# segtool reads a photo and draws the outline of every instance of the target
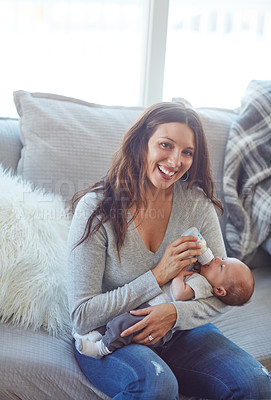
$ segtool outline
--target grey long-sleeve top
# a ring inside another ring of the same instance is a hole
[[[133,223],[129,226],[124,243],[120,252],[121,264],[117,254],[114,230],[110,221],[105,222],[98,231],[73,250],[73,246],[82,236],[88,219],[97,204],[97,195],[93,193],[86,194],[77,205],[70,229],[68,243],[69,250],[68,263],[68,294],[70,314],[74,330],[80,334],[84,334],[105,324],[119,314],[134,309],[143,303],[148,301],[162,292],[151,270],[157,265],[164,253],[167,245],[176,239],[191,226],[196,226],[216,256],[224,257],[226,253],[217,215],[212,203],[208,200],[202,190],[196,187],[187,190],[186,184],[178,181],[174,186],[174,193],[171,213],[164,239],[156,253],[151,252],[146,247]],[[177,311],[177,318],[174,329],[190,329],[208,322],[219,313],[225,312],[228,308],[217,297],[211,297],[207,299],[192,301],[178,301],[173,303]]]

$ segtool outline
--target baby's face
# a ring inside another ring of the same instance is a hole
[[[201,273],[209,282],[213,287],[219,287],[224,286],[228,282],[238,278],[245,273],[246,266],[240,261],[234,258],[225,258],[221,259],[220,257],[217,257],[212,260],[210,264],[205,266],[203,265],[201,268]]]

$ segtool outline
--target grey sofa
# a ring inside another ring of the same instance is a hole
[[[73,193],[102,176],[108,168],[113,152],[117,149],[124,131],[142,112],[142,108],[116,107],[102,106],[60,96],[41,94],[36,94],[20,91],[15,93],[14,98],[19,115],[18,119],[0,118],[0,162],[4,167],[12,170],[14,174],[20,174],[24,179],[33,182],[34,187],[43,187],[49,191],[60,193],[69,206]],[[77,365],[73,352],[71,337],[67,335],[52,336],[43,328],[35,332],[31,327],[26,329],[18,325],[1,323],[0,328],[1,341],[0,352],[0,400],[18,399],[25,400],[87,400],[109,399],[88,382]],[[256,285],[252,300],[245,306],[237,307],[214,321],[226,336],[257,358],[267,369],[271,369],[271,310],[271,259],[268,239],[257,251],[249,261],[255,277]],[[238,115],[238,110],[198,109],[205,129],[210,150],[211,162],[218,195],[223,200],[223,165],[230,126]],[[221,219],[221,226],[224,233],[227,216],[226,212]]]

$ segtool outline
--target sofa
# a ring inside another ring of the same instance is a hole
[[[57,95],[42,93],[32,93],[20,90],[13,94],[19,118],[0,118],[0,161],[2,169],[0,180],[2,185],[0,207],[2,239],[0,254],[0,275],[0,292],[6,293],[0,302],[0,400],[87,400],[110,399],[88,381],[79,368],[74,357],[67,307],[65,286],[65,242],[71,218],[71,199],[74,193],[94,182],[107,172],[113,153],[118,147],[125,131],[144,109],[140,107],[105,106]],[[271,369],[271,289],[271,250],[270,233],[248,254],[242,255],[251,268],[255,278],[255,291],[251,300],[244,306],[232,307],[230,311],[216,318],[214,322],[223,333],[262,363],[264,373]],[[208,143],[217,196],[221,199],[226,209],[220,220],[222,231],[227,244],[227,233],[236,233],[228,224],[231,217],[226,205],[224,174],[230,133],[241,112],[241,108],[235,110],[197,108],[204,127]],[[8,222],[13,229],[11,238],[4,232]],[[10,218],[16,207],[16,214]],[[41,253],[45,246],[47,253]],[[254,229],[252,220],[250,230]],[[35,258],[36,246],[36,240],[38,248]]]

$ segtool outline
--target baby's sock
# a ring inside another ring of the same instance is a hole
[[[102,337],[102,335],[96,330],[92,330],[94,331],[91,331],[87,334],[83,336],[89,341],[94,342],[95,342],[99,341]]]
[[[102,358],[102,357],[111,353],[108,349],[101,340],[100,340],[96,342],[92,342],[88,340],[80,338],[77,338],[75,344],[77,349],[80,353],[97,359]]]
[[[93,342],[95,342],[99,341],[102,337],[102,335],[96,330],[94,330],[84,335],[81,335],[77,333],[74,333],[73,336],[75,340],[83,339],[86,340]]]

